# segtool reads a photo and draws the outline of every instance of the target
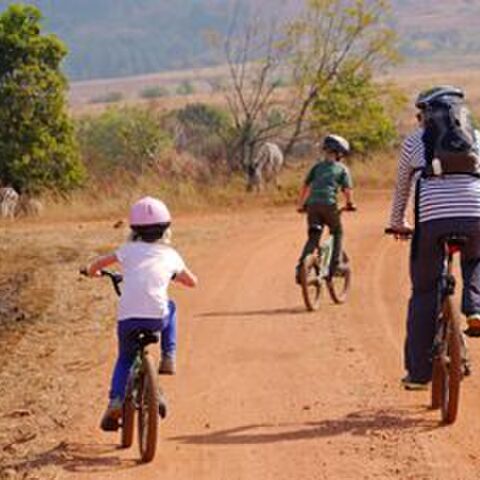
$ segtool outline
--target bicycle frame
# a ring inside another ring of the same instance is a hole
[[[140,385],[139,384],[143,362],[143,358],[145,353],[143,349],[139,349],[136,354],[134,361],[130,369],[127,385],[125,391],[131,393],[134,405],[137,410],[138,407],[138,394]]]
[[[319,262],[319,277],[324,278],[328,277],[330,273],[330,266],[333,250],[333,238],[334,237],[330,236],[320,244],[318,248]]]
[[[440,355],[446,355],[445,337],[446,333],[445,330],[447,326],[442,315],[443,304],[448,296],[453,296],[455,292],[456,280],[452,272],[453,268],[453,254],[458,250],[449,248],[447,244],[445,247],[445,255],[443,272],[439,280],[439,298],[437,308],[435,331],[435,333],[432,351],[434,357]]]

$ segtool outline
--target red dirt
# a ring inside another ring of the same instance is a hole
[[[200,277],[200,286],[195,292],[173,287],[172,294],[179,304],[180,319],[178,376],[160,379],[170,401],[170,415],[161,425],[161,438],[156,458],[150,465],[137,465],[137,449],[117,450],[118,435],[103,434],[98,428],[115,351],[113,320],[104,326],[101,318],[113,314],[114,295],[102,281],[76,281],[75,267],[79,259],[60,267],[64,274],[60,297],[52,297],[56,322],[41,322],[31,336],[22,338],[12,361],[5,364],[0,377],[0,384],[9,386],[0,415],[1,432],[23,432],[23,440],[3,447],[3,478],[118,479],[166,480],[307,479],[416,479],[479,479],[480,461],[475,439],[479,432],[478,397],[480,393],[480,376],[476,373],[463,384],[458,422],[449,428],[439,425],[439,413],[427,410],[429,394],[404,392],[400,387],[405,307],[409,289],[407,263],[408,247],[381,235],[389,206],[386,196],[378,195],[360,202],[360,212],[344,217],[347,231],[346,245],[353,263],[353,287],[347,304],[334,306],[326,293],[319,312],[306,313],[299,288],[294,285],[293,268],[305,234],[303,219],[292,211],[283,209],[215,216],[210,221],[190,219],[177,225],[179,248]],[[119,242],[119,234],[106,225],[102,229],[84,226],[81,235],[64,242],[74,244],[83,259],[101,242]],[[10,379],[20,366],[22,361],[36,360],[26,372],[30,381],[17,384]],[[44,403],[32,392],[29,405],[22,398],[21,385],[31,384],[34,377]],[[475,369],[480,352],[480,340],[469,342]],[[35,238],[43,242],[53,234],[43,230]]]

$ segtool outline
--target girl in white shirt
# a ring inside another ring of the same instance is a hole
[[[159,374],[175,374],[176,334],[176,306],[168,297],[168,286],[171,279],[190,287],[195,287],[198,279],[187,267],[181,257],[174,248],[170,246],[170,230],[171,216],[165,204],[159,200],[151,197],[144,197],[132,206],[129,219],[131,230],[130,240],[113,253],[99,257],[92,262],[85,270],[89,276],[97,276],[100,270],[114,263],[121,264],[123,275],[122,291],[118,311],[118,338],[119,352],[112,378],[109,404],[101,423],[101,428],[108,431],[117,430],[123,402],[128,374],[135,355],[136,345],[130,334],[134,329],[145,328],[161,334],[161,360],[159,370]],[[158,412],[163,418],[166,414],[166,404],[162,395]]]

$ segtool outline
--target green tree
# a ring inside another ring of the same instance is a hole
[[[309,132],[312,104],[338,82],[338,73],[348,68],[353,74],[374,71],[379,67],[389,65],[397,60],[396,33],[388,26],[389,0],[306,0],[305,7],[299,16],[291,17],[282,25],[272,24],[270,28],[255,23],[249,24],[242,35],[230,35],[225,42],[225,52],[230,74],[230,87],[226,92],[226,97],[236,130],[237,162],[241,162],[245,169],[251,161],[256,145],[265,140],[281,137],[287,141],[283,152],[288,155],[297,141]],[[288,72],[288,95],[282,94],[281,90],[284,73]]]
[[[66,191],[80,184],[84,176],[84,170],[80,161],[72,123],[67,114],[65,96],[67,82],[60,69],[60,65],[67,52],[63,43],[55,35],[42,35],[41,30],[41,12],[33,6],[11,5],[0,16],[0,182],[13,186],[20,191],[37,192],[47,188]]]
[[[372,72],[376,69],[390,65],[398,61],[397,38],[395,31],[388,26],[388,18],[391,9],[389,0],[307,0],[304,14],[288,23],[285,39],[281,43],[281,47],[287,52],[292,72],[292,78],[296,89],[294,115],[290,118],[294,126],[286,150],[287,155],[304,129],[313,103],[327,91],[332,88],[339,78],[338,73],[348,71],[353,75]]]
[[[329,132],[337,133],[347,138],[351,143],[354,150],[360,153],[365,154],[373,150],[389,146],[397,137],[396,127],[391,113],[398,110],[401,102],[386,89],[374,83],[369,73],[355,74],[350,69],[338,75],[336,82],[323,89],[321,95],[317,96],[312,106],[312,126],[318,133],[323,135]]]

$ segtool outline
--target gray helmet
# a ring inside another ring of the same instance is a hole
[[[420,92],[415,102],[415,106],[419,109],[423,110],[434,101],[444,100],[448,100],[452,97],[459,99],[464,99],[465,95],[462,89],[453,86],[447,85],[442,86],[437,86],[427,90]]]
[[[348,155],[350,152],[350,145],[348,141],[344,138],[338,135],[330,134],[325,137],[322,148],[326,150],[332,151],[344,155]]]

